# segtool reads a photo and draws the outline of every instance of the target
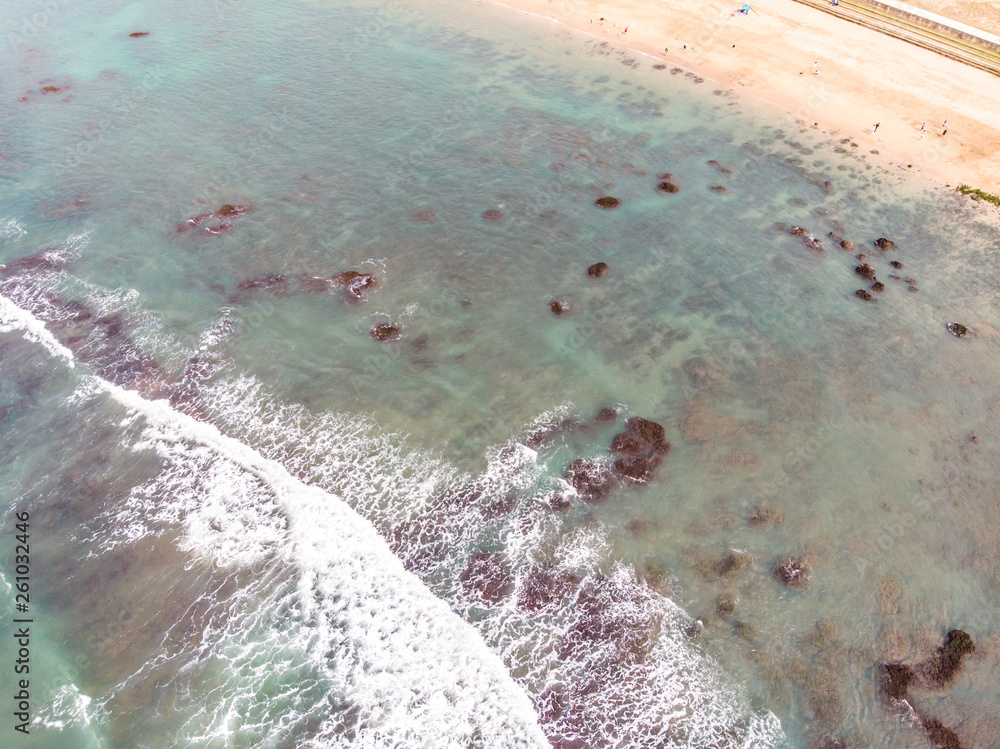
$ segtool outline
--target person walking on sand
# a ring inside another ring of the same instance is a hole
[[[944,119],[943,126],[942,138],[947,133],[948,129],[948,121]]]
[[[924,138],[926,134],[926,122],[922,123],[921,128],[920,139]]]
[[[874,124],[872,131],[873,134],[876,133],[876,132],[880,125],[878,122]]]

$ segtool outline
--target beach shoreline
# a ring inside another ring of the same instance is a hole
[[[694,0],[678,0],[667,7],[648,0],[618,0],[608,3],[567,0],[491,0],[497,5],[556,23],[587,36],[644,54],[669,66],[692,71],[744,97],[772,107],[835,138],[848,138],[890,171],[929,178],[934,183],[954,188],[964,184],[994,194],[1000,193],[1000,175],[995,154],[1000,152],[1000,81],[998,77],[898,39],[856,25],[791,0],[760,0],[749,15],[732,15],[741,4]]]

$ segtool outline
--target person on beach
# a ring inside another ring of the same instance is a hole
[[[876,133],[876,132],[880,125],[880,123],[875,123],[873,127],[872,132],[873,134]]]
[[[924,138],[926,134],[926,122],[922,123],[921,128],[920,139]]]
[[[946,119],[943,123],[943,128],[942,137],[947,134],[948,126],[948,122]]]

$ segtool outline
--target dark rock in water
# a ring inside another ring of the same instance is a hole
[[[643,439],[635,435],[623,433],[615,436],[611,442],[610,449],[613,453],[631,456],[648,456],[650,449],[650,445]]]
[[[785,585],[790,587],[801,588],[807,587],[811,579],[811,566],[806,558],[800,557],[783,557],[778,560],[773,569],[774,576]]]
[[[216,225],[205,227],[206,232],[213,235],[217,235],[225,233],[232,230],[235,225],[230,222],[223,222]]]
[[[621,200],[610,196],[606,196],[599,198],[595,201],[595,205],[603,209],[613,209],[619,207],[621,204]]]
[[[866,263],[862,263],[855,268],[855,273],[862,276],[866,278],[875,278],[875,269],[870,265]]]
[[[566,300],[561,298],[553,300],[549,303],[549,308],[552,314],[556,316],[563,316],[569,312],[569,306]]]
[[[787,225],[782,222],[776,222],[772,224],[772,229],[779,232],[783,233],[787,233],[789,228]]]
[[[504,214],[501,210],[493,209],[487,209],[482,214],[482,218],[487,221],[493,223],[500,223],[504,218]]]
[[[660,456],[656,455],[650,458],[638,457],[624,457],[614,461],[614,468],[621,479],[627,483],[638,486],[646,485],[652,478],[661,461]]]
[[[948,331],[953,335],[957,337],[965,337],[969,332],[967,327],[960,323],[954,322],[950,322],[947,326]]]
[[[874,242],[874,244],[878,249],[883,250],[887,250],[892,249],[895,245],[893,241],[886,239],[888,238],[881,237]]]
[[[386,342],[398,340],[400,336],[400,327],[394,324],[388,323],[380,323],[373,327],[370,332],[373,338],[377,341],[382,342]]]
[[[732,550],[720,560],[713,567],[715,574],[721,577],[732,574],[752,566],[752,557],[747,553],[742,551]]]
[[[342,273],[336,276],[332,279],[335,283],[345,288],[350,297],[355,300],[360,300],[364,299],[366,291],[373,289],[377,287],[377,282],[374,275],[351,270]]]
[[[714,192],[722,194],[727,192],[727,188],[723,185],[710,185],[710,190]]]
[[[659,181],[669,181],[673,179],[673,175],[670,173],[660,173],[656,176]]]
[[[594,463],[585,459],[577,459],[566,469],[565,478],[577,492],[580,497],[591,503],[599,503],[606,500],[614,484],[614,477],[606,466]]]
[[[658,183],[657,188],[658,192],[666,194],[670,194],[679,192],[680,188],[675,184],[669,181],[662,181]]]
[[[460,576],[463,587],[469,596],[476,596],[489,604],[497,604],[513,592],[513,580],[510,568],[499,553],[477,552],[471,558],[467,566]]]
[[[884,676],[884,687],[887,695],[892,699],[905,700],[908,696],[908,691],[911,683],[914,679],[915,675],[912,669],[906,665],[894,663],[883,663],[882,668]]]
[[[670,451],[671,445],[665,440],[665,431],[662,425],[640,417],[633,417],[626,422],[626,429],[628,434],[636,435],[647,442],[657,454],[665,454]]]
[[[963,658],[975,651],[975,646],[970,635],[961,630],[951,630],[947,634],[944,642],[933,657],[921,665],[921,670],[929,682],[935,686],[943,686],[950,683],[961,669]]]
[[[894,261],[890,261],[890,265],[895,268],[897,269],[901,269],[905,266],[899,261],[893,260]]]
[[[134,38],[139,38],[147,36],[151,33],[149,32],[143,31],[141,32],[133,32],[129,34],[129,37]]]
[[[252,206],[246,205],[223,204],[215,214],[216,218],[227,218],[249,212]]]
[[[872,294],[866,290],[860,289],[855,292],[855,296],[865,301],[871,302],[876,301]]]
[[[885,285],[881,282],[877,281],[871,286],[871,291],[877,293],[881,293],[885,290]]]
[[[856,248],[856,244],[849,240],[843,240],[839,245],[845,250],[850,251],[854,251]]]
[[[422,223],[431,223],[437,219],[437,211],[432,208],[419,208],[410,212],[409,217],[411,221]]]
[[[530,611],[536,611],[546,608],[558,606],[576,587],[579,583],[579,579],[567,573],[550,566],[542,566],[533,569],[525,575],[518,597],[518,607],[523,610]]]
[[[620,478],[627,483],[634,485],[644,485],[649,482],[661,462],[661,458],[671,450],[671,444],[665,440],[665,432],[661,424],[639,417],[634,417],[626,422],[626,432],[617,435],[613,438],[610,448],[612,452],[626,456],[615,461],[614,467]]]
[[[802,236],[806,234],[807,230],[799,226],[793,226],[788,229],[788,233],[792,236]]]
[[[921,724],[926,731],[929,739],[934,745],[940,749],[965,749],[957,733],[943,725],[938,719],[926,716],[921,716]]]
[[[757,630],[751,625],[744,621],[739,621],[734,625],[733,632],[737,637],[748,642],[756,642],[758,638]]]
[[[589,277],[598,278],[602,278],[609,270],[608,264],[604,262],[598,262],[589,267],[587,272]]]

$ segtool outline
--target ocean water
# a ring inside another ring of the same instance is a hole
[[[999,530],[1000,222],[993,209],[883,167],[849,139],[735,97],[711,81],[490,3],[394,1],[50,3],[14,1],[0,9],[0,497],[4,514],[0,694],[13,694],[16,512],[30,513],[31,723],[19,747],[926,747],[931,717],[976,748],[1000,742]],[[608,479],[608,492],[588,498],[567,469],[582,458],[600,478],[617,475],[609,445],[636,415],[660,424],[672,448],[645,484]],[[880,662],[926,663],[951,629],[967,631],[977,646],[948,685],[919,679],[905,703],[886,696]],[[787,554],[809,563],[808,586],[783,586],[772,569]],[[867,261],[886,287],[867,303],[853,294],[872,285],[853,270]],[[335,281],[345,271],[373,274],[373,287]],[[395,340],[376,341],[370,331],[384,322],[398,327]],[[823,247],[819,251],[788,231],[800,225]],[[607,194],[623,201],[611,211],[593,204]],[[601,279],[586,273],[599,260],[610,267]],[[15,735],[8,701],[2,731]]]

